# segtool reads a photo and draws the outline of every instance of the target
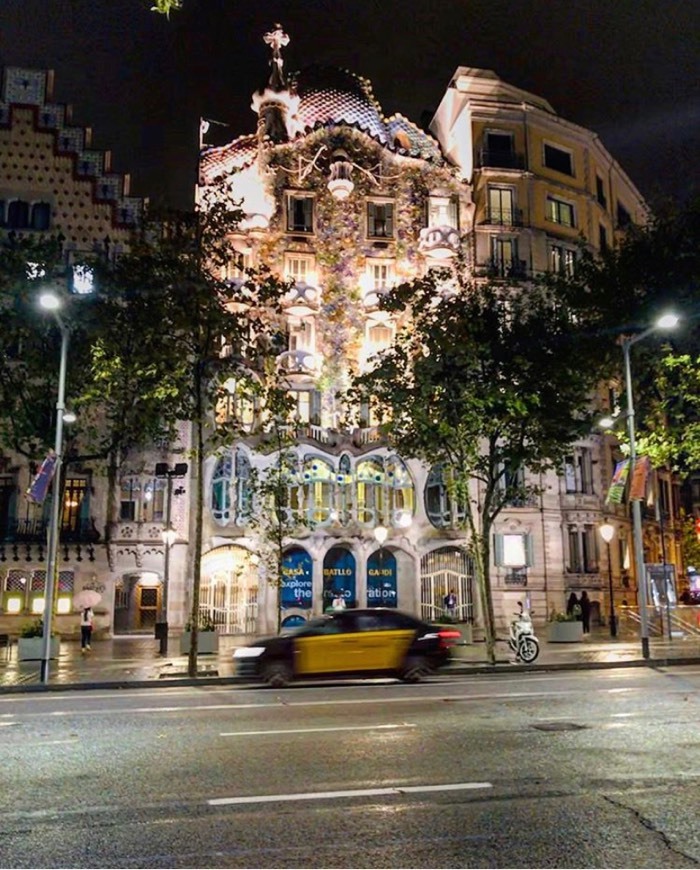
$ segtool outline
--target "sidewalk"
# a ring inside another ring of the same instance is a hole
[[[40,665],[38,661],[18,662],[16,645],[12,648],[9,660],[0,653],[0,693],[74,689],[170,686],[197,683],[230,683],[235,677],[232,655],[235,648],[246,641],[241,638],[221,636],[217,655],[199,655],[197,680],[192,680],[187,673],[187,656],[179,655],[179,638],[170,637],[168,656],[159,655],[159,643],[151,635],[120,637],[94,642],[91,651],[81,654],[79,641],[62,641],[58,660],[52,660],[48,685],[40,683]],[[505,643],[498,643],[496,666],[486,664],[484,642],[455,647],[452,661],[441,673],[469,673],[587,669],[700,663],[700,638],[650,639],[650,658],[645,661],[642,657],[640,640],[629,636],[611,639],[604,629],[596,629],[582,642],[564,644],[541,641],[541,652],[536,662],[530,665],[514,663]]]

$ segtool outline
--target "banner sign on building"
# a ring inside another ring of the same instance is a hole
[[[312,590],[312,582],[313,564],[311,556],[301,548],[294,548],[284,554],[282,569],[282,583],[280,591],[280,605],[282,609],[296,608],[311,609],[313,605]]]
[[[56,463],[56,455],[54,451],[50,451],[40,466],[39,470],[26,493],[28,500],[36,504],[42,504],[46,497],[50,483],[54,475]]]
[[[625,488],[629,472],[629,459],[625,459],[616,463],[611,483],[606,498],[606,505],[611,503],[618,504],[622,503]]]
[[[334,547],[325,555],[323,571],[323,611],[332,606],[333,599],[340,594],[345,600],[347,608],[356,606],[356,570],[355,559],[351,551],[338,547]]]
[[[395,556],[391,552],[384,550],[380,550],[371,554],[367,561],[367,607],[397,607],[397,565]]]
[[[629,496],[629,500],[643,500],[646,496],[647,481],[651,470],[651,464],[648,456],[643,456],[636,459],[635,466],[632,475]]]

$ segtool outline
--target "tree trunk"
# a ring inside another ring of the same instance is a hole
[[[188,662],[188,675],[193,678],[197,676],[199,610],[201,579],[201,563],[203,532],[202,528],[204,493],[203,477],[204,454],[204,437],[202,416],[200,412],[195,425],[195,451],[193,466],[196,470],[195,493],[195,516],[194,520],[195,530],[194,553],[192,568],[193,583],[192,588],[191,619],[192,634]],[[197,394],[201,399],[200,387]]]

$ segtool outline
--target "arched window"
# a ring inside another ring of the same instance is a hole
[[[228,451],[218,458],[212,475],[211,488],[211,505],[212,517],[217,524],[224,526],[232,522],[239,525],[245,524],[250,515],[252,497],[250,467],[249,459],[241,449],[234,452]]]
[[[343,454],[339,461],[338,472],[336,476],[336,517],[331,518],[336,519],[342,525],[346,525],[351,521],[352,498],[352,486],[353,480],[352,473],[351,460],[349,454]]]
[[[231,487],[234,468],[232,455],[228,451],[217,460],[212,476],[211,491],[211,509],[213,519],[220,525],[227,525],[231,515]]]
[[[395,455],[388,458],[385,463],[386,484],[388,493],[390,513],[389,521],[393,527],[407,527],[411,523],[415,507],[414,488],[413,482],[407,467],[401,458]]]
[[[461,494],[449,466],[443,463],[431,467],[425,490],[425,507],[428,518],[433,525],[438,528],[449,528],[463,522],[466,514],[464,500],[466,496]]]
[[[356,475],[357,513],[358,522],[371,526],[383,523],[386,507],[385,476],[382,458],[375,457],[361,461],[357,465]]]
[[[311,457],[304,460],[302,475],[303,495],[306,520],[313,525],[324,525],[330,523],[333,504],[333,496],[335,475],[332,466],[326,461],[317,457]]]

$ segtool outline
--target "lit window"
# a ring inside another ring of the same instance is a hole
[[[495,564],[500,567],[515,568],[529,567],[533,564],[532,551],[532,537],[528,534],[495,534]]]
[[[394,330],[392,325],[378,324],[368,325],[367,332],[367,341],[366,350],[368,358],[377,353],[390,347],[392,343],[393,339]]]
[[[547,219],[553,222],[564,226],[571,227],[575,227],[575,219],[574,208],[572,204],[548,195],[547,200]]]
[[[495,187],[490,186],[488,190],[488,222],[492,224],[505,225],[513,226],[516,222],[514,206],[514,191],[510,188]]]
[[[306,521],[313,525],[321,525],[329,523],[332,519],[333,499],[335,476],[332,466],[328,462],[316,457],[304,460],[302,472],[302,480],[303,498]]]
[[[312,283],[312,277],[314,261],[312,257],[288,254],[285,257],[285,279],[299,282]]]
[[[559,245],[550,245],[550,271],[573,277],[576,260],[576,252],[569,248]]]
[[[428,200],[428,226],[433,227],[448,226],[459,230],[458,207],[458,203],[454,198],[441,196],[430,196]]]

